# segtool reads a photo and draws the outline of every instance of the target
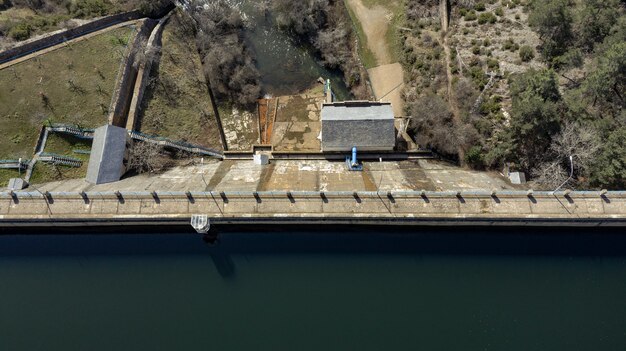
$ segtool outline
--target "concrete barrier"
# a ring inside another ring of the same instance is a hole
[[[84,35],[121,23],[138,19],[144,17],[140,11],[132,11],[128,12],[109,16],[94,20],[86,24],[38,39],[20,45],[0,53],[0,64],[8,62],[30,54],[34,52],[39,51]]]
[[[111,103],[108,116],[109,124],[120,127],[125,128],[128,115],[134,90],[135,83],[137,78],[138,70],[134,64],[137,54],[144,51],[146,43],[152,31],[159,21],[151,19],[145,19],[133,42],[128,49],[128,53],[122,61]]]
[[[556,193],[542,192],[529,195],[525,192],[505,192],[493,194],[489,192],[261,192],[167,192],[66,193],[6,192],[0,194],[0,227],[20,225],[54,224],[61,225],[75,223],[101,225],[105,224],[136,223],[148,224],[167,220],[174,224],[183,224],[189,221],[192,214],[207,214],[213,223],[229,224],[258,223],[338,223],[425,225],[525,225],[626,226],[626,192],[560,192]]]
[[[126,126],[126,130],[134,131],[138,120],[144,93],[148,85],[153,64],[157,66],[160,54],[161,42],[161,38],[164,26],[171,16],[173,12],[171,12],[159,20],[158,24],[154,27],[147,41],[145,49],[146,58],[141,64],[138,70],[134,88],[130,104]],[[154,52],[154,57],[148,57],[148,52]]]

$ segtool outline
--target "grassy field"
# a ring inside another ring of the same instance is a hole
[[[197,52],[193,37],[184,33],[182,18],[177,15],[172,17],[166,25],[163,34],[162,53],[159,66],[154,65],[151,75],[152,81],[145,94],[143,110],[139,125],[139,130],[144,133],[157,135],[176,140],[181,140],[220,149],[221,145],[217,123],[214,116],[199,56]]]
[[[94,127],[107,123],[107,114],[115,81],[126,46],[133,36],[134,28],[124,27],[99,35],[4,69],[0,71],[0,122],[2,126],[3,136],[0,140],[0,158],[6,159],[31,158],[41,125],[46,122],[78,124],[84,127]]]
[[[83,165],[79,168],[64,166],[56,166],[38,162],[35,167],[34,171],[31,178],[31,183],[36,184],[46,182],[70,179],[85,178],[89,160],[89,154],[80,153],[75,151],[90,151],[91,147],[91,141],[58,134],[50,134],[44,152],[68,156],[73,158],[83,160]]]

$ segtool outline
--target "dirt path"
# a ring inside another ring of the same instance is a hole
[[[374,55],[377,61],[378,65],[383,65],[391,63],[391,57],[385,37],[389,26],[389,20],[390,12],[382,6],[378,5],[371,8],[366,7],[361,0],[347,0],[348,4],[358,19],[363,30],[367,38],[367,45]]]
[[[449,20],[448,16],[449,10],[447,0],[440,0],[440,13],[442,32],[443,30],[442,44],[445,53],[446,67],[448,103],[452,112],[455,125],[458,127],[462,124],[462,120],[455,93],[453,87],[453,76],[451,66],[451,51],[448,42],[448,34]],[[465,165],[465,152],[460,145],[457,149],[459,156],[459,161],[461,165]]]
[[[374,94],[378,100],[386,102],[391,102],[395,117],[396,116],[404,116],[403,106],[403,102],[401,94],[402,89],[404,86],[404,78],[402,65],[399,63],[394,63],[380,66],[368,70],[369,77],[371,82]]]
[[[387,40],[386,35],[389,28],[389,23],[392,13],[387,9],[380,5],[376,5],[371,8],[366,7],[361,0],[347,0],[347,3],[358,19],[367,39],[367,45],[376,60],[377,67],[368,69],[368,73],[376,100],[391,102],[395,116],[403,116],[403,101],[401,96],[401,92],[404,85],[403,71],[400,63],[394,63]]]

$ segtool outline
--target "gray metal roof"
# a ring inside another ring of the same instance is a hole
[[[126,129],[110,125],[105,125],[95,130],[91,153],[89,163],[86,180],[91,183],[96,184],[108,183],[118,181],[124,171],[124,167],[123,162],[126,150],[127,133]]]
[[[390,103],[362,101],[346,101],[344,102],[337,102],[329,104],[323,104],[321,114],[321,121],[342,120],[383,120],[394,119],[393,111]]]

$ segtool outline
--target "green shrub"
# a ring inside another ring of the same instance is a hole
[[[8,35],[15,40],[20,41],[26,40],[26,39],[30,38],[31,34],[33,30],[32,26],[30,24],[23,22],[24,23],[20,23],[13,27],[9,30]]]
[[[481,24],[491,23],[492,24],[497,22],[497,18],[493,13],[489,12],[484,12],[486,13],[481,13],[479,17],[478,18],[478,23]]]
[[[487,61],[487,65],[489,69],[494,70],[499,68],[499,64],[498,60],[494,59],[490,59]]]
[[[495,14],[500,17],[502,17],[504,14],[503,8],[502,7],[498,7],[495,11]]]
[[[517,51],[519,49],[519,45],[516,43],[515,43],[513,39],[510,38],[506,40],[503,45],[503,50],[507,50],[513,52]]]
[[[464,16],[465,21],[475,21],[477,18],[476,12],[474,11],[470,11],[466,13],[465,18]]]
[[[483,169],[485,166],[484,154],[483,150],[481,146],[472,146],[468,151],[465,156],[465,161],[471,168],[476,169]]]
[[[484,2],[481,1],[481,2],[476,3],[474,6],[474,10],[481,12],[481,11],[485,11],[486,8]]]
[[[519,55],[522,61],[524,62],[528,62],[535,58],[535,54],[534,49],[530,46],[526,45],[521,47],[519,51]]]
[[[84,18],[102,16],[107,15],[112,8],[112,4],[107,0],[77,0],[70,5],[70,11],[73,16],[78,17]]]

